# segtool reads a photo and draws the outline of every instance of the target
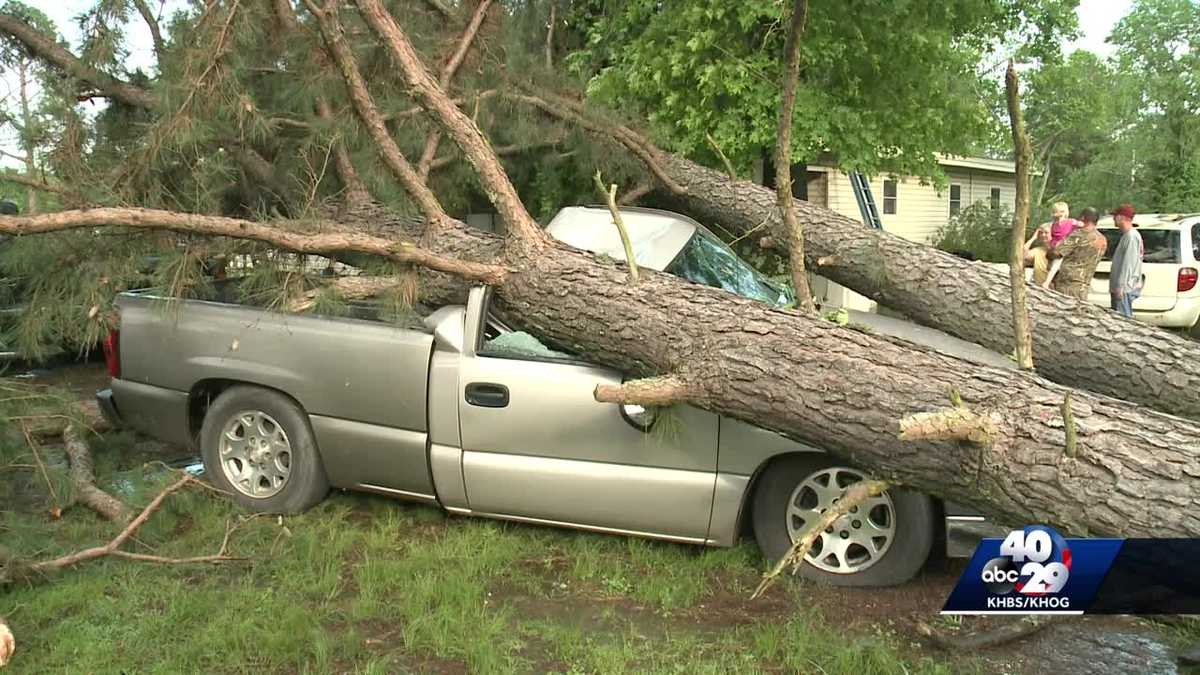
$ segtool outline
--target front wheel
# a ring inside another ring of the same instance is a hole
[[[206,473],[216,487],[230,493],[237,502],[253,511],[272,513],[296,513],[315,505],[328,493],[329,486],[306,415],[293,401],[274,391],[252,386],[234,386],[222,393],[206,412],[200,435],[201,452]]]
[[[907,582],[917,573],[927,560],[933,544],[935,528],[935,507],[928,496],[902,489],[892,489],[866,501],[838,520],[817,538],[799,571],[800,577],[841,586],[888,586]],[[755,537],[762,553],[773,564],[784,556],[790,548],[842,493],[847,486],[867,478],[866,474],[823,455],[792,455],[777,460],[767,467],[755,490],[752,515]]]

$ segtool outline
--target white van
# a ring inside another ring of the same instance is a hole
[[[1200,214],[1139,214],[1133,220],[1142,237],[1144,246],[1142,295],[1133,302],[1134,318],[1149,324],[1171,328],[1189,329],[1195,327],[1200,314]],[[1108,239],[1108,248],[1095,273],[1088,298],[1091,303],[1110,308],[1109,279],[1112,256],[1122,235],[1109,216],[1098,222],[1098,230]]]

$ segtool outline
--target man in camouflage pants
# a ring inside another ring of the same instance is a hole
[[[1076,229],[1052,250],[1051,256],[1062,258],[1061,266],[1051,282],[1053,290],[1086,302],[1094,273],[1107,248],[1107,239],[1096,230],[1099,214],[1097,210],[1089,207],[1083,210],[1080,216],[1084,226]]]

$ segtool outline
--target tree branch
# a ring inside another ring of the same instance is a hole
[[[633,380],[619,385],[607,384],[598,384],[594,391],[594,400],[604,403],[614,403],[624,405],[667,406],[687,400],[691,401],[700,390],[677,376],[669,375]]]
[[[92,227],[112,226],[154,230],[165,230],[260,241],[294,252],[325,255],[347,252],[364,253],[403,263],[410,263],[470,280],[491,284],[501,284],[509,271],[500,265],[472,262],[441,256],[407,242],[344,231],[338,224],[326,221],[315,221],[307,224],[320,232],[316,234],[290,231],[256,222],[218,216],[209,216],[139,208],[98,208],[53,213],[35,216],[0,216],[0,234],[25,235]]]
[[[88,65],[59,44],[54,38],[45,35],[18,17],[11,14],[0,13],[0,31],[23,43],[32,55],[66,73],[73,78],[94,89],[103,95],[131,106],[146,109],[155,109],[158,104],[156,97],[148,91],[123,81]]]
[[[384,119],[370,93],[352,52],[345,40],[344,31],[338,16],[338,4],[336,0],[327,0],[324,8],[319,7],[314,0],[304,0],[306,6],[317,19],[327,48],[337,65],[346,84],[354,109],[373,140],[380,155],[398,181],[413,198],[432,224],[438,226],[449,218],[435,196],[405,157],[388,131]]]
[[[558,145],[566,138],[566,134],[561,134],[542,140],[524,144],[516,144],[494,147],[495,154],[499,157],[504,157],[522,154],[534,150]],[[459,160],[458,156],[448,155],[435,159],[431,164],[431,170],[436,170],[444,168]]]
[[[789,253],[791,274],[798,306],[809,313],[816,311],[805,268],[803,228],[793,209],[792,178],[791,174],[793,113],[800,68],[800,45],[807,17],[807,0],[796,0],[792,13],[789,32],[785,45],[785,66],[782,78],[782,98],[778,123],[775,162],[777,202],[784,226],[790,237]]]
[[[313,308],[322,290],[331,288],[341,299],[360,299],[378,296],[403,285],[403,280],[393,277],[379,277],[352,276],[335,279],[321,289],[312,289],[292,301],[289,305],[288,310],[294,312],[304,312]]]
[[[586,113],[582,107],[566,99],[542,91],[540,95],[505,93],[507,98],[539,109],[553,117],[567,121],[587,130],[610,139],[614,139],[642,161],[661,184],[674,194],[683,194],[687,191],[667,174],[661,163],[660,157],[662,152],[645,138],[623,125],[615,125],[598,120]]]
[[[352,206],[359,205],[371,200],[370,192],[352,162],[348,150],[340,137],[333,140],[334,146],[335,167],[346,191],[345,198],[346,203]],[[326,98],[319,95],[316,100],[316,109],[318,117],[327,122],[331,122],[334,116]]]
[[[865,480],[848,486],[830,508],[826,510],[816,522],[811,525],[769,572],[765,573],[758,586],[751,596],[751,600],[759,598],[790,565],[793,573],[797,571],[820,534],[835,523],[838,519],[849,513],[852,508],[859,505],[867,499],[880,495],[890,487],[888,483],[875,480]]]
[[[599,170],[594,174],[594,183],[597,190],[605,200],[611,215],[614,224],[618,231],[626,257],[626,262],[629,268],[631,285],[636,285],[639,281],[639,270],[636,258],[628,232],[620,213],[616,200],[617,184],[612,184],[606,189]]]
[[[433,79],[405,34],[379,0],[356,0],[357,5],[368,24],[387,48],[393,60],[401,69],[405,80],[420,103],[454,140],[474,168],[487,195],[506,223],[509,241],[528,248],[539,249],[548,242],[547,236],[526,210],[488,141],[476,124],[457,107]]]
[[[1006,93],[1016,160],[1016,206],[1011,229],[1010,254],[1009,262],[1012,312],[1016,359],[1020,369],[1033,370],[1032,335],[1028,310],[1025,271],[1024,243],[1030,208],[1029,197],[1029,168],[1031,153],[1029,138],[1025,130],[1020,102],[1019,85],[1014,63],[1010,59],[1006,73]]]
[[[70,466],[70,476],[74,484],[79,501],[107,519],[119,523],[128,523],[132,516],[128,508],[123,502],[102,490],[96,485],[92,458],[89,448],[80,436],[74,425],[68,425],[63,434],[65,450]]]
[[[162,37],[159,22],[145,0],[133,0],[134,6],[147,25],[151,33],[155,54],[161,66],[165,52],[165,44]]]
[[[19,174],[8,172],[0,172],[0,181],[13,183],[36,189],[45,192],[57,194],[77,200],[81,200],[81,196],[77,193],[67,187],[48,183]]]
[[[492,0],[481,0],[478,5],[457,43],[456,49],[441,71],[438,82],[440,87],[447,89],[469,50],[475,38],[491,4]],[[428,134],[420,157],[417,166],[417,171],[422,180],[427,180],[431,165],[434,160],[440,143],[441,133],[435,129]]]
[[[112,556],[135,560],[169,563],[190,563],[207,562],[214,563],[241,560],[227,555],[228,535],[230,531],[228,527],[226,537],[219,552],[215,555],[181,559],[175,559],[124,552],[118,549],[159,509],[166,498],[195,480],[190,475],[186,475],[160,492],[119,534],[105,545],[86,549],[61,557],[32,564],[28,567],[32,572],[43,573],[59,570],[101,557]]]

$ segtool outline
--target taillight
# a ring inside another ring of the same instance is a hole
[[[119,330],[113,329],[102,342],[104,355],[108,373],[113,378],[120,378],[121,373],[120,364],[119,341]]]
[[[1177,292],[1191,291],[1196,285],[1200,274],[1195,268],[1187,267],[1183,267],[1178,271]]]

